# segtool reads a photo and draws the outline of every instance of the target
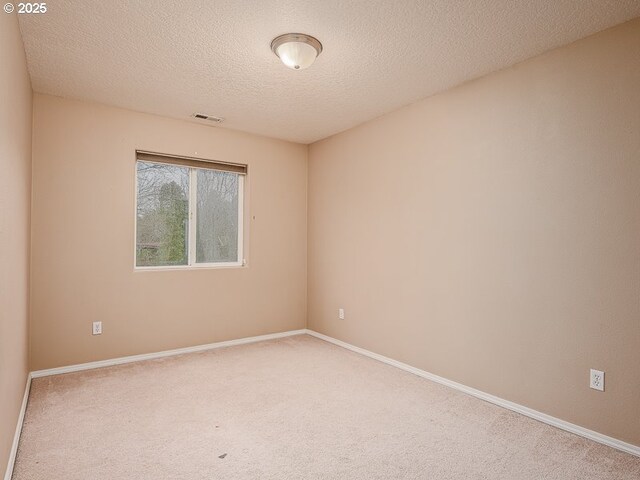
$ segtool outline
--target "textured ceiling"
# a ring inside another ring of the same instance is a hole
[[[226,118],[225,127],[303,143],[313,142],[460,83],[507,66],[640,15],[640,0],[343,0],[235,0],[181,1],[51,0],[46,15],[19,15],[34,91],[103,103],[187,120],[194,111]],[[269,49],[272,38],[286,32],[303,32],[318,37],[325,49],[313,66],[303,72],[285,68]]]

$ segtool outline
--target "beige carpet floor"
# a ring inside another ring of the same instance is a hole
[[[33,382],[13,478],[17,480],[226,479],[582,479],[640,480],[640,459],[557,429],[308,336],[296,337],[38,379]]]

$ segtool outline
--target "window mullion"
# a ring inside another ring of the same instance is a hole
[[[196,262],[196,237],[197,215],[197,170],[194,168],[190,168],[189,173],[189,208],[188,231],[188,264],[193,266]]]

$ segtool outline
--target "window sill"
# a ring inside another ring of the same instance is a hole
[[[165,271],[195,270],[212,269],[224,269],[241,268],[246,267],[246,263],[240,262],[236,262],[232,263],[214,263],[190,265],[166,266],[146,266],[142,267],[134,266],[134,272],[142,272]]]

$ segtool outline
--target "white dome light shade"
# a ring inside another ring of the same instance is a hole
[[[312,65],[316,58],[322,50],[322,46],[318,40],[307,35],[301,34],[285,34],[274,39],[271,44],[272,51],[277,55],[286,66],[292,69],[299,70],[305,69]]]
[[[296,42],[289,42],[283,44],[277,48],[276,53],[283,63],[288,67],[294,69],[306,69],[315,61],[317,54],[316,50],[310,45],[306,43]]]

